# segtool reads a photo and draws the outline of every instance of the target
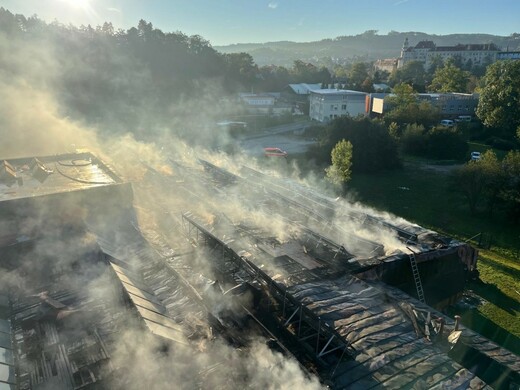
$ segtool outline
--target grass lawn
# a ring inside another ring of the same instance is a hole
[[[507,223],[504,215],[499,212],[492,218],[483,213],[471,217],[465,198],[454,190],[447,174],[423,168],[419,163],[409,162],[404,169],[375,175],[354,175],[348,186],[348,191],[355,199],[381,210],[386,210],[420,225],[465,241],[481,233],[491,240],[491,249],[481,251],[478,266],[482,280],[469,286],[475,293],[484,299],[484,303],[463,314],[463,322],[469,326],[520,354],[520,277],[520,227]],[[502,330],[510,331],[512,336]],[[475,239],[470,242],[477,245]]]
[[[447,174],[419,168],[417,164],[408,164],[404,169],[385,173],[370,175],[354,174],[348,185],[348,192],[361,201],[381,210],[389,211],[420,225],[464,240],[475,236],[481,232],[491,236],[493,246],[512,257],[516,251],[520,251],[520,227],[506,222],[504,215],[499,212],[491,218],[483,212],[471,217],[465,198],[454,189]]]
[[[488,145],[476,142],[468,142],[468,148],[470,152],[475,151],[477,151],[483,153],[489,150],[492,150],[496,155],[499,159],[503,159],[507,153],[506,151],[495,149]]]

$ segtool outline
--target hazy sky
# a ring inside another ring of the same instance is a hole
[[[21,13],[27,16],[36,14],[46,21],[58,20],[63,23],[98,25],[110,20],[116,28],[128,28],[137,25],[139,19],[144,19],[164,31],[181,31],[189,35],[198,34],[209,40],[214,45],[237,43],[278,41],[287,40],[302,42],[331,38],[342,35],[356,35],[368,30],[378,30],[381,35],[393,30],[401,32],[417,31],[435,34],[466,33],[487,33],[499,35],[509,35],[514,32],[520,32],[520,0],[0,0],[0,5],[14,13]]]

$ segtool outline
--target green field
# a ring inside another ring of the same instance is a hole
[[[478,307],[462,313],[464,323],[520,354],[520,263],[520,227],[507,221],[503,211],[499,211],[492,218],[484,212],[471,216],[465,199],[458,192],[453,190],[453,185],[448,178],[447,168],[428,166],[423,163],[408,161],[403,169],[374,175],[355,174],[348,184],[347,193],[355,199],[381,210],[388,211],[405,218],[420,225],[477,245],[480,237],[485,238],[481,243],[490,249],[481,249],[478,268],[481,276],[481,282],[472,283],[469,288],[484,300]],[[509,331],[513,336],[508,335],[503,329]]]

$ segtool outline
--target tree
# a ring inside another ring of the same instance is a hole
[[[368,77],[367,63],[359,62],[353,65],[348,74],[347,84],[348,88],[356,90],[361,90],[362,86],[364,82]]]
[[[470,74],[457,67],[452,62],[448,62],[442,67],[437,69],[434,74],[434,77],[430,85],[430,89],[435,92],[466,92]]]
[[[482,87],[476,113],[486,126],[500,129],[504,135],[513,138],[517,129],[520,124],[520,61],[498,61],[488,67],[484,79],[484,86]]]
[[[326,169],[326,174],[327,178],[335,184],[339,185],[345,183],[349,180],[351,175],[352,157],[352,144],[344,139],[337,143],[331,152],[332,165]]]
[[[494,207],[499,199],[499,195],[503,190],[506,183],[506,176],[501,164],[492,150],[489,150],[483,153],[479,162],[479,166],[484,170],[484,187],[483,192],[486,203],[486,209],[489,215],[492,216]]]
[[[233,53],[225,54],[224,57],[227,67],[228,79],[236,81],[241,85],[243,89],[249,90],[253,85],[255,83],[258,72],[258,68],[254,61],[253,57],[247,53],[242,52],[240,53]]]
[[[404,83],[408,84],[412,86],[414,90],[423,92],[425,88],[426,73],[424,69],[423,63],[419,61],[411,61],[406,63],[402,68],[394,70],[390,77],[389,81],[391,85],[395,85],[400,83]]]
[[[365,118],[352,118],[348,116],[343,116],[334,120],[325,128],[319,145],[311,150],[312,155],[320,163],[329,165],[329,153],[340,140],[344,139],[350,142],[353,146],[352,157],[352,172],[372,173],[400,167],[400,162],[397,151],[397,145],[382,122]]]
[[[395,85],[393,89],[394,96],[391,96],[388,101],[391,105],[398,107],[403,106],[407,106],[416,102],[417,100],[417,93],[413,89],[413,87],[408,84],[404,83],[400,83]]]
[[[479,165],[479,161],[471,161],[466,164],[454,170],[451,177],[453,187],[457,190],[462,193],[468,202],[469,208],[472,215],[476,213],[478,203],[482,195],[484,186],[483,171]]]
[[[384,70],[376,69],[378,70],[375,70],[373,75],[372,77],[375,84],[383,83],[387,81],[390,75],[390,74],[388,71]]]
[[[428,143],[428,138],[423,125],[419,125],[415,124],[408,124],[405,129],[400,139],[400,144],[402,148],[403,152],[413,155],[417,155],[421,156],[426,154]]]
[[[481,159],[477,161],[470,161],[462,167],[455,170],[452,177],[457,189],[464,194],[468,202],[471,214],[475,214],[481,200],[485,201],[486,209],[489,214],[492,215],[493,208],[503,191],[507,181],[507,174],[492,150],[489,150],[482,154]],[[515,166],[514,155],[511,159],[512,166]]]
[[[506,206],[508,210],[508,214],[517,225],[520,221],[520,151],[516,150],[517,151],[510,151],[506,156],[502,162],[502,168],[505,178],[505,184],[500,194],[500,198],[506,202]]]
[[[426,153],[428,157],[439,159],[461,159],[467,154],[467,143],[460,131],[455,128],[450,128],[442,126],[432,128],[428,132],[427,145],[427,149]]]
[[[430,60],[430,65],[428,69],[428,77],[432,79],[436,71],[444,65],[444,62],[442,58],[439,54],[435,54]]]
[[[393,90],[394,96],[388,98],[388,103],[389,109],[384,118],[386,125],[394,122],[401,126],[415,123],[430,127],[438,123],[440,116],[439,109],[426,101],[419,101],[417,95],[411,86],[407,84],[402,83],[395,86]]]

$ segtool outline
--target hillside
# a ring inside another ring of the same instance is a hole
[[[369,31],[355,36],[342,36],[331,39],[326,39],[319,41],[298,43],[285,41],[261,43],[243,43],[224,46],[215,46],[214,48],[223,53],[246,52],[252,55],[258,65],[267,65],[271,64],[287,66],[291,65],[294,60],[298,59],[318,64],[329,65],[333,63],[341,63],[355,61],[370,61],[381,58],[390,58],[399,56],[400,50],[405,38],[408,37],[410,44],[414,45],[423,40],[432,40],[438,45],[451,45],[471,43],[494,43],[504,50],[520,50],[520,34],[512,34],[508,37],[485,34],[467,34],[433,35],[420,32],[391,32],[386,35],[379,35],[374,31]]]

